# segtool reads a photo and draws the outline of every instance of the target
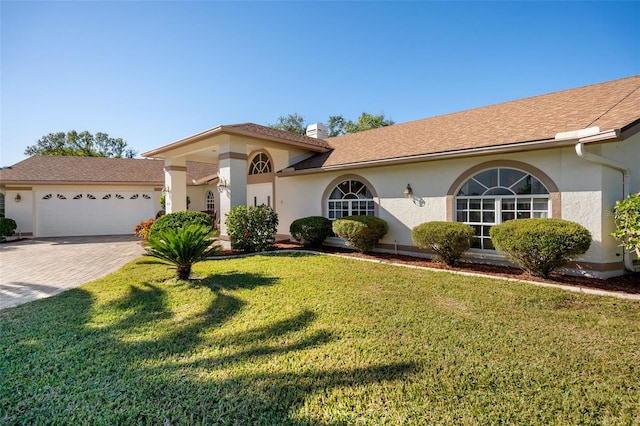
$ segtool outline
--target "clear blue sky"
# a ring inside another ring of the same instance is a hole
[[[0,165],[8,166],[24,159],[24,149],[49,132],[76,130],[101,131],[124,139],[140,153],[217,125],[245,122],[272,124],[281,115],[297,112],[311,122],[322,122],[336,113],[353,120],[362,112],[383,113],[397,123],[634,75],[640,73],[640,2],[206,2],[17,2],[1,1],[1,106]]]

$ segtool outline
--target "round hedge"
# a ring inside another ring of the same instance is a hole
[[[340,237],[347,240],[347,244],[352,246],[363,253],[372,250],[378,242],[388,231],[388,226],[387,222],[379,218],[371,216],[362,216],[354,215],[335,220],[332,225],[333,232]]]
[[[212,228],[212,222],[211,218],[207,213],[191,211],[180,211],[182,212],[169,213],[158,218],[153,224],[150,229],[150,237],[157,233],[162,232],[168,229],[179,229],[191,224],[202,225]]]
[[[292,237],[301,243],[306,247],[317,247],[321,246],[323,242],[332,232],[332,225],[330,220],[321,216],[313,216],[309,217],[301,218],[292,222],[289,230]]]
[[[459,258],[470,248],[475,238],[475,230],[470,226],[462,223],[433,221],[421,224],[413,228],[411,236],[413,241],[419,249],[431,249],[435,254],[437,259],[449,265],[454,265]]]
[[[565,265],[573,258],[586,252],[589,248],[592,240],[591,233],[584,227],[576,223],[560,219],[519,219],[508,221],[502,224],[493,226],[490,230],[490,235],[495,247],[523,269],[536,276],[547,277],[552,271]]]

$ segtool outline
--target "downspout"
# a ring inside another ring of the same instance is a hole
[[[627,199],[629,192],[630,170],[623,164],[615,161],[590,152],[587,152],[583,142],[579,142],[575,145],[575,149],[578,156],[583,159],[598,164],[603,165],[621,172],[623,176],[623,199]],[[634,272],[636,270],[631,260],[630,253],[624,246],[623,249],[623,256],[625,268],[629,271]]]

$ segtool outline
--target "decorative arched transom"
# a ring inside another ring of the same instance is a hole
[[[489,234],[489,229],[494,225],[513,220],[528,218],[544,218],[551,217],[550,192],[546,185],[537,177],[527,171],[506,167],[497,167],[478,172],[470,177],[460,186],[455,195],[455,221],[468,224],[475,229],[477,238],[473,247],[483,249],[494,249]]]
[[[376,216],[376,208],[375,195],[369,183],[361,179],[353,177],[341,179],[333,182],[325,192],[326,202],[326,216],[331,220],[339,219],[343,217],[354,215],[359,215]]]
[[[261,174],[272,173],[272,165],[270,160],[266,153],[260,152],[254,156],[250,164],[249,171],[249,175],[256,175]]]

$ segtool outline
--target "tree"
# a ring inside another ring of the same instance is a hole
[[[355,121],[347,120],[341,115],[329,116],[327,123],[329,137],[334,137],[346,134],[354,133],[373,129],[388,126],[396,123],[392,120],[385,118],[384,114],[375,115],[363,112],[359,118]],[[269,125],[270,127],[291,132],[298,134],[305,135],[307,126],[305,118],[297,113],[279,117],[277,123]]]
[[[270,127],[302,135],[306,134],[307,125],[303,116],[295,113],[284,116],[280,116],[275,124],[268,125]]]
[[[106,133],[98,132],[95,136],[87,131],[79,132],[72,130],[65,133],[63,132],[51,133],[39,139],[35,145],[30,146],[25,149],[25,155],[74,156],[132,158],[138,153],[128,146],[126,142],[121,138],[112,138]]]
[[[383,114],[378,115],[374,115],[364,112],[363,112],[356,122],[350,120],[346,122],[344,127],[345,133],[349,134],[373,129],[378,128],[384,127],[395,124],[394,121],[385,118]]]
[[[619,244],[629,250],[634,250],[640,258],[640,193],[629,195],[626,199],[616,202],[614,210],[614,219],[616,226],[616,231],[611,235],[615,238],[622,244]]]
[[[330,116],[327,122],[327,126],[329,134],[329,137],[334,137],[342,135],[346,133],[345,127],[347,122],[341,114],[336,116]]]

